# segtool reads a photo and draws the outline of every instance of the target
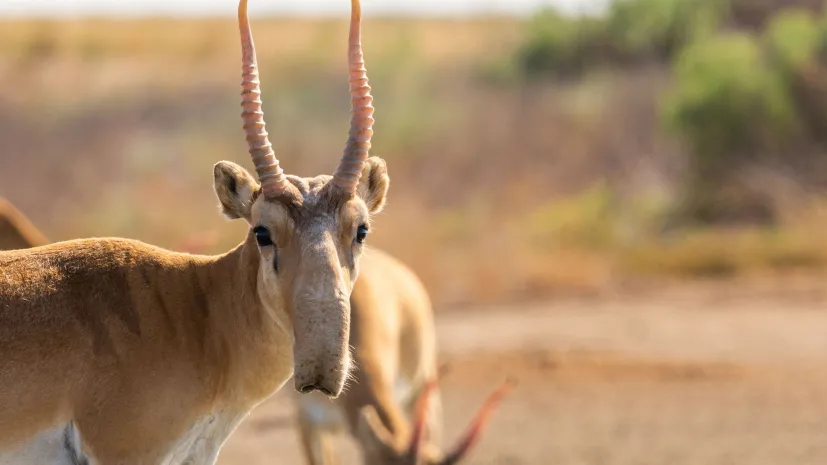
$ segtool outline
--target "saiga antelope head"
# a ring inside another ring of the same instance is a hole
[[[349,298],[359,270],[358,265],[364,242],[370,229],[371,215],[383,209],[389,184],[385,161],[375,157],[368,158],[374,113],[361,47],[360,31],[361,11],[359,0],[352,0],[348,55],[352,111],[349,136],[339,165],[334,174],[307,178],[285,175],[268,139],[263,115],[255,49],[247,14],[247,0],[240,0],[238,14],[242,51],[242,112],[243,126],[257,176],[253,176],[235,163],[223,161],[214,165],[214,187],[224,214],[229,218],[242,218],[249,224],[259,253],[258,294],[270,314],[288,330],[292,326],[295,388],[302,393],[318,390],[333,398],[340,394],[349,371],[350,359],[348,344],[350,317]]]

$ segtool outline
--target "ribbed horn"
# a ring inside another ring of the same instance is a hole
[[[373,115],[374,109],[366,72],[361,44],[361,6],[359,0],[351,0],[351,17],[348,52],[350,93],[351,97],[351,120],[349,136],[340,164],[335,173],[332,182],[346,192],[351,193],[355,192],[366,160],[371,146],[370,142],[373,132],[372,128],[374,121]]]
[[[417,401],[412,432],[408,448],[408,455],[414,458],[414,463],[418,463],[418,455],[423,441],[423,437],[427,420],[429,406],[433,393],[437,387],[437,380],[433,379],[426,384]]]
[[[453,449],[440,461],[440,465],[455,465],[463,458],[476,442],[487,423],[489,416],[506,395],[516,386],[517,382],[513,379],[507,379],[486,401],[480,409],[475,417],[471,422],[469,428]]]
[[[240,0],[238,10],[238,18],[242,50],[242,100],[241,104],[243,125],[249,149],[265,197],[272,197],[281,193],[286,189],[288,184],[267,136],[266,126],[263,116],[260,85],[258,74],[255,49],[247,12],[247,0]]]

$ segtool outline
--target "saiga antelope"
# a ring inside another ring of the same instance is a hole
[[[317,394],[301,395],[294,400],[298,403],[300,433],[306,460],[312,465],[336,463],[336,453],[331,442],[332,436],[352,426],[367,464],[410,464],[418,451],[428,463],[437,463],[439,458],[450,457],[461,458],[474,439],[467,436],[450,452],[444,455],[437,448],[442,425],[439,389],[432,385],[426,417],[416,417],[414,400],[425,394],[436,373],[436,351],[432,309],[427,292],[413,271],[393,257],[377,249],[370,249],[360,261],[360,273],[351,293],[351,331],[350,342],[356,362],[353,377],[356,382],[344,395],[332,402]],[[6,202],[6,208],[0,212],[0,223],[6,222],[9,226],[0,236],[0,250],[18,248],[22,238],[43,237],[22,213]],[[202,249],[215,238],[211,235],[184,242],[193,250]],[[430,434],[429,443],[417,442],[412,433],[427,428]],[[482,422],[478,419],[469,430],[475,435],[481,430]],[[33,241],[23,243],[23,247],[35,247],[41,244]]]
[[[414,272],[397,259],[377,249],[371,249],[360,259],[360,273],[350,296],[351,318],[350,344],[356,361],[352,376],[356,382],[344,395],[332,402],[317,394],[301,395],[294,400],[298,403],[300,432],[306,460],[312,465],[336,463],[331,437],[351,426],[367,464],[397,464],[410,463],[414,453],[418,452],[430,463],[437,463],[440,457],[461,457],[474,439],[466,436],[452,451],[443,456],[437,448],[442,426],[440,393],[435,384],[431,389],[426,417],[414,420],[413,427],[409,420],[416,417],[414,401],[427,392],[429,382],[436,374],[436,349],[432,308],[427,292]],[[39,246],[40,242],[31,238],[45,238],[22,213],[0,197],[0,223],[9,225],[0,234],[0,250]],[[214,234],[200,234],[185,241],[182,246],[192,252],[199,252],[215,240]],[[427,428],[430,434],[429,443],[411,448],[412,431]],[[469,430],[475,435],[481,430],[481,421],[477,420]]]
[[[489,398],[462,439],[445,454],[438,448],[442,427],[442,412],[439,390],[436,382],[437,370],[436,338],[431,304],[427,293],[417,276],[400,261],[377,249],[369,249],[363,257],[360,276],[351,294],[351,331],[350,338],[354,359],[353,381],[343,395],[332,401],[316,394],[297,397],[300,434],[307,462],[311,465],[330,465],[338,462],[332,440],[334,435],[348,430],[358,442],[365,465],[408,465],[455,464],[466,454],[479,434],[490,411],[510,387],[510,382]]]
[[[340,394],[349,372],[349,297],[358,274],[361,251],[370,226],[370,216],[383,208],[389,183],[385,162],[369,155],[373,108],[360,45],[360,6],[353,0],[349,52],[352,116],[349,136],[340,165],[333,175],[304,178],[284,175],[268,141],[261,105],[254,46],[247,16],[246,0],[240,0],[238,13],[242,47],[242,120],[258,180],[236,164],[224,161],[214,165],[214,188],[225,216],[245,219],[251,227],[239,246],[219,257],[175,253],[133,240],[101,238],[66,241],[25,250],[0,252],[0,464],[214,464],[223,443],[249,411],[294,376],[295,388],[304,394],[317,391],[334,398]]]

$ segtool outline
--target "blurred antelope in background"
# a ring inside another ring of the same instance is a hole
[[[21,212],[7,199],[0,197],[0,251],[30,248],[48,244],[50,242],[44,234],[32,223],[28,217]],[[218,239],[217,230],[208,230],[188,236],[173,248],[177,251],[192,253],[201,253],[216,243]]]
[[[339,168],[331,175],[303,178],[284,175],[268,141],[261,105],[255,53],[245,0],[240,1],[238,14],[242,46],[242,119],[258,180],[236,164],[224,161],[214,165],[214,187],[224,215],[246,220],[251,228],[238,247],[220,256],[201,256],[172,252],[137,241],[114,238],[81,239],[0,253],[0,464],[213,464],[227,438],[252,408],[279,389],[293,375],[297,391],[336,397],[341,393],[349,371],[350,294],[358,274],[361,251],[370,226],[371,215],[383,209],[389,182],[385,162],[369,155],[373,109],[360,46],[360,11],[358,0],[353,0],[349,54],[352,113],[350,133]]]
[[[310,465],[329,465],[338,463],[332,438],[337,434],[349,431],[358,442],[365,465],[396,465],[455,464],[467,453],[481,431],[489,413],[511,386],[508,382],[486,402],[462,439],[445,454],[438,447],[442,429],[441,398],[437,384],[437,349],[432,307],[426,290],[414,272],[392,256],[372,248],[363,256],[361,273],[351,296],[351,328],[350,341],[354,357],[353,381],[343,395],[333,401],[317,394],[297,397],[300,433],[306,459]]]
[[[49,240],[30,222],[28,218],[10,203],[7,199],[0,197],[0,250],[5,250],[22,249],[39,246],[47,244]]]

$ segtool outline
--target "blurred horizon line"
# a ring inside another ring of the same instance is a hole
[[[180,0],[176,2],[165,0],[13,0],[0,3],[0,19],[22,19],[139,18],[224,18],[236,15],[236,4],[235,0],[216,1]],[[528,16],[544,8],[553,7],[566,14],[588,14],[600,11],[609,0],[424,0],[417,2],[406,0],[362,0],[365,17],[441,18],[455,18],[501,16]],[[249,9],[251,16],[270,18],[277,16],[287,18],[339,18],[349,15],[349,2],[342,0],[304,0],[300,2],[289,2],[281,0],[263,0],[258,2],[251,2]]]

